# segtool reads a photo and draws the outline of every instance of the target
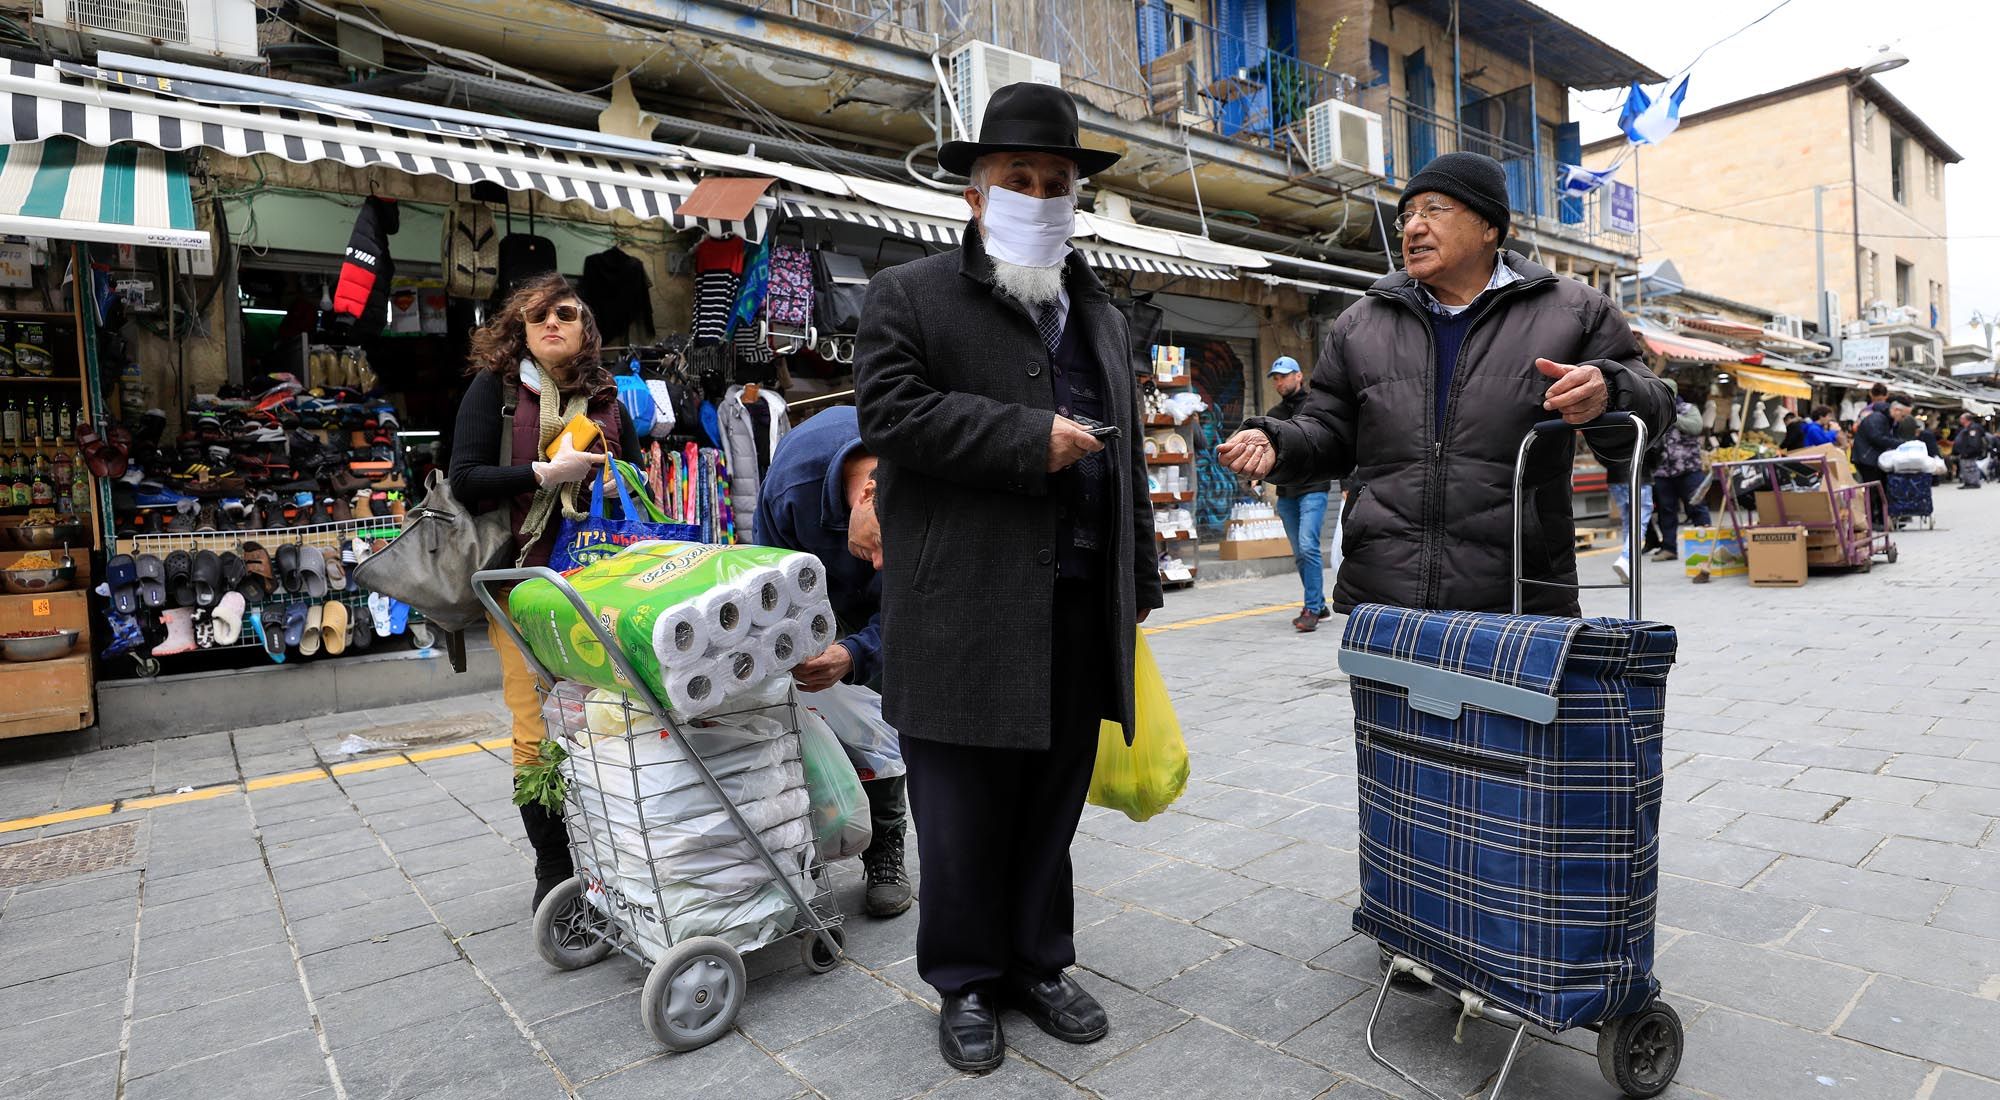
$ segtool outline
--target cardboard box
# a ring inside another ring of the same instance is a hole
[[[1268,539],[1226,540],[1221,542],[1219,556],[1223,560],[1245,560],[1292,556],[1293,552],[1289,540],[1282,538]]]
[[[1809,567],[1847,567],[1849,563],[1837,532],[1830,529],[1809,531],[1806,543],[1807,562]],[[1856,541],[1868,538],[1867,532],[1863,531],[1850,536]]]
[[[1681,527],[1679,535],[1679,553],[1688,577],[1696,576],[1705,569],[1713,577],[1743,575],[1749,572],[1740,537],[1734,529],[1721,527]]]
[[[1777,500],[1779,494],[1767,490],[1755,493],[1755,506],[1759,522],[1766,525],[1791,524],[1831,527],[1835,522],[1837,500],[1849,528],[1865,530],[1870,526],[1864,489],[1852,486],[1835,488],[1831,498],[1826,490],[1784,491],[1782,501]],[[1778,506],[1782,502],[1784,514],[1779,515]]]
[[[1781,527],[1752,527],[1744,533],[1749,583],[1753,586],[1800,586],[1806,583],[1808,562],[1807,529],[1800,526]]]
[[[1852,485],[1856,483],[1848,455],[1835,444],[1823,444],[1818,446],[1784,452],[1785,457],[1791,458],[1798,457],[1823,456],[1828,460],[1826,465],[1832,472],[1834,484],[1838,486]]]

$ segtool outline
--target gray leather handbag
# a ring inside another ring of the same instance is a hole
[[[390,596],[411,606],[443,631],[459,631],[483,621],[485,612],[470,583],[474,572],[507,564],[513,549],[510,508],[500,506],[478,515],[457,501],[443,472],[434,469],[428,477],[424,500],[407,514],[402,533],[355,568],[354,575],[358,586]]]

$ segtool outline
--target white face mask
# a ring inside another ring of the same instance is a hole
[[[979,222],[987,254],[1001,261],[1028,267],[1047,268],[1061,264],[1071,251],[1069,242],[1075,227],[1075,200],[1073,194],[1040,199],[995,186],[985,190],[985,210]]]

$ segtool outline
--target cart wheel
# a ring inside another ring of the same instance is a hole
[[[640,1006],[643,1022],[658,1041],[674,1052],[692,1051],[713,1042],[731,1028],[743,1002],[747,984],[744,965],[737,950],[716,937],[697,937],[675,944],[652,969],[643,988]]]
[[[1675,1010],[1665,1002],[1656,1000],[1641,1012],[1607,1021],[1599,1031],[1597,1053],[1600,1069],[1605,1079],[1628,1096],[1642,1100],[1657,1096],[1670,1085],[1681,1061],[1684,1039],[1682,1024]]]
[[[1886,549],[1886,559],[1888,563],[1893,564],[1897,561],[1899,552],[1898,548],[1893,543]]]
[[[429,623],[414,623],[409,625],[408,632],[414,646],[419,649],[431,649],[435,643],[435,631]]]
[[[574,970],[589,966],[605,958],[611,950],[607,921],[582,897],[582,882],[572,877],[551,890],[535,912],[533,924],[534,939],[539,953],[550,965],[563,970]]]
[[[837,952],[829,953],[814,930],[809,928],[803,931],[800,947],[802,960],[806,968],[814,974],[827,973],[836,967],[844,953],[845,939],[843,930],[837,926],[827,929],[838,948]]]
[[[149,679],[157,677],[161,670],[160,662],[155,658],[147,656],[135,658],[136,671],[140,677]]]

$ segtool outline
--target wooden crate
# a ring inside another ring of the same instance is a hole
[[[0,697],[10,701],[0,711],[0,738],[7,738],[84,729],[94,723],[93,675],[88,644],[80,639],[77,649],[66,657],[50,661],[23,663],[0,661]]]

